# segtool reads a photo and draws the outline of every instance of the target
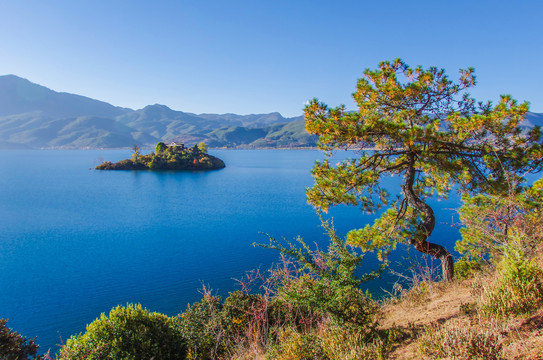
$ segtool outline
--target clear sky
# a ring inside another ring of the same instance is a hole
[[[402,1],[238,0],[149,1],[137,0],[0,0],[0,74],[14,74],[57,91],[74,93],[109,102],[115,105],[137,109],[149,104],[164,104],[176,110],[198,113],[234,113],[241,114],[279,112],[286,116],[301,115],[305,101],[317,97],[333,107],[345,103],[350,110],[355,108],[351,95],[365,68],[375,68],[380,61],[399,57],[411,65],[435,66],[446,69],[451,78],[456,78],[459,68],[475,67],[478,85],[470,92],[479,100],[497,100],[500,94],[509,93],[516,99],[529,101],[533,112],[543,112],[543,1],[537,0],[453,0]]]

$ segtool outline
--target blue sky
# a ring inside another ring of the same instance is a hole
[[[352,93],[365,68],[375,68],[380,61],[399,57],[409,64],[445,68],[451,78],[456,78],[459,68],[475,67],[478,84],[470,93],[479,100],[497,100],[500,94],[509,93],[516,99],[529,101],[533,112],[543,112],[543,0],[498,1],[436,1],[348,1],[218,0],[214,1],[62,0],[5,0],[0,2],[0,74],[15,74],[55,90],[74,93],[136,109],[155,103],[164,104],[176,110],[198,113],[232,113],[245,114],[277,111],[286,116],[301,115],[305,101],[316,97],[332,106],[344,104],[353,109]]]

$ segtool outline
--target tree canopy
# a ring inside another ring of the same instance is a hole
[[[166,150],[167,148],[166,144],[163,142],[158,142],[156,145],[155,150],[157,154],[162,152]]]
[[[200,153],[205,154],[207,154],[208,149],[207,145],[203,142],[201,142],[197,144],[197,147]]]
[[[326,211],[331,206],[339,204],[359,205],[363,210],[373,212],[384,206],[389,206],[373,224],[348,232],[349,241],[367,251],[376,249],[383,260],[401,242],[410,242],[417,250],[440,259],[443,265],[443,278],[447,280],[453,277],[453,262],[450,254],[443,246],[426,241],[435,227],[435,214],[425,200],[432,195],[446,196],[454,185],[458,185],[459,191],[496,193],[505,189],[507,176],[518,177],[527,172],[541,171],[543,155],[538,127],[524,133],[520,125],[528,110],[528,103],[519,103],[508,95],[502,95],[498,104],[477,102],[465,91],[476,84],[473,68],[461,70],[458,82],[451,82],[443,69],[418,67],[412,68],[399,59],[390,62],[381,62],[376,70],[366,69],[353,95],[359,111],[347,111],[344,104],[334,109],[314,98],[305,108],[306,131],[319,135],[319,148],[327,152],[327,159],[317,163],[312,172],[316,183],[307,192],[308,201],[317,208]],[[394,199],[381,187],[381,179],[391,175],[404,176],[400,194]],[[330,159],[335,149],[356,150],[357,157],[332,165]]]

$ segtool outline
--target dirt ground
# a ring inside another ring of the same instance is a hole
[[[501,320],[483,318],[477,313],[476,309],[481,287],[494,279],[488,274],[474,279],[453,282],[448,284],[420,284],[402,295],[401,299],[384,304],[382,308],[382,319],[379,326],[383,329],[397,328],[402,334],[398,344],[393,347],[389,359],[431,359],[435,357],[424,357],[419,350],[420,338],[428,328],[439,329],[446,331],[460,329],[499,337],[502,348],[502,359],[543,359],[543,307],[530,316]],[[492,359],[495,357],[481,357],[485,359]]]

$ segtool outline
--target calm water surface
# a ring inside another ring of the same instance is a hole
[[[305,203],[305,188],[313,183],[309,170],[321,155],[318,151],[226,150],[209,151],[226,162],[226,169],[209,172],[94,171],[89,169],[103,160],[116,161],[130,157],[130,150],[44,151],[0,151],[0,318],[9,318],[8,326],[28,337],[36,336],[43,352],[52,347],[52,354],[59,349],[55,346],[72,335],[85,330],[85,325],[114,306],[129,303],[139,303],[151,310],[173,315],[183,311],[188,304],[199,299],[198,289],[205,283],[222,295],[239,288],[233,279],[241,278],[246,271],[259,267],[264,270],[279,259],[276,252],[251,246],[255,242],[267,242],[261,232],[291,240],[299,234],[309,243],[327,244],[313,208]],[[436,204],[439,222],[433,237],[442,244],[452,244],[459,235],[450,225],[458,199],[454,197]],[[340,234],[344,235],[348,229],[363,225],[373,218],[354,208],[338,207],[330,211]],[[368,285],[373,291],[388,287],[393,280],[390,276]],[[369,258],[365,266],[371,268],[375,263]]]

